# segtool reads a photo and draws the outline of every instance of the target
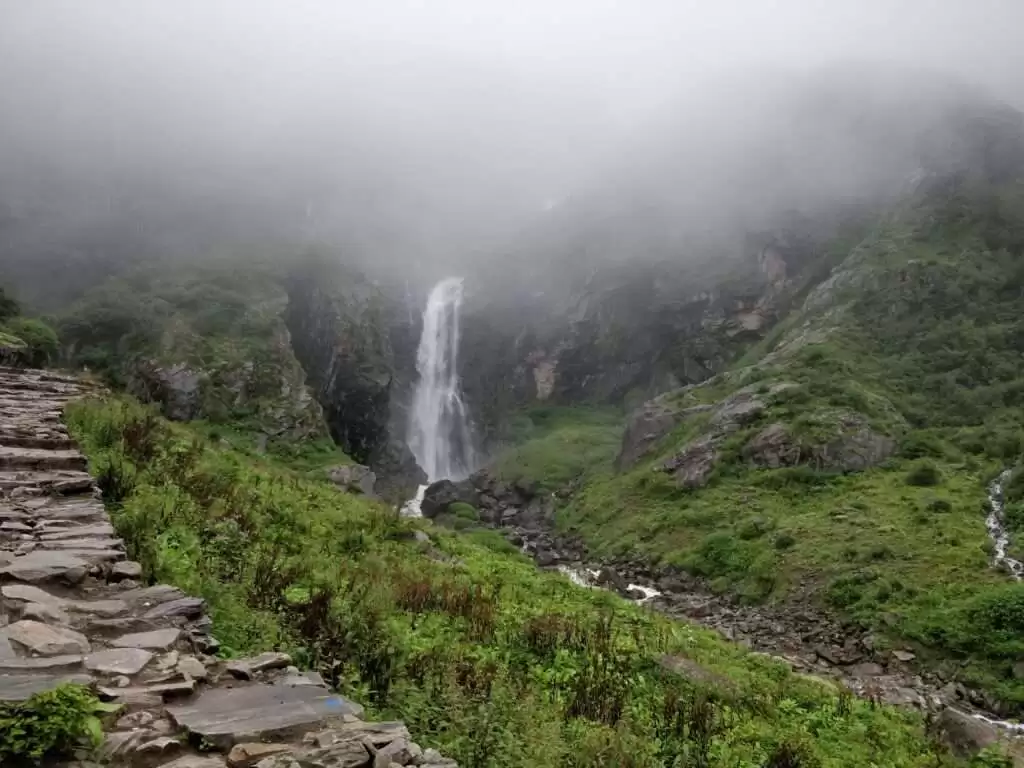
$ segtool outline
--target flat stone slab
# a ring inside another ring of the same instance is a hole
[[[124,613],[128,610],[128,604],[121,600],[72,601],[68,599],[63,606],[66,610],[76,613],[80,613],[98,616],[108,618],[112,618],[120,615]]]
[[[44,541],[74,538],[99,537],[105,538],[114,536],[115,532],[113,528],[110,524],[98,523],[96,524],[75,526],[60,530],[52,530],[46,533],[41,534],[39,538]]]
[[[254,684],[242,688],[209,690],[203,693],[194,704],[166,709],[169,715],[176,724],[224,749],[243,741],[259,741],[278,734],[307,731],[320,728],[327,721],[348,715],[361,716],[364,711],[358,704],[319,688],[309,686],[289,687]]]
[[[181,635],[181,630],[176,628],[166,628],[145,632],[128,634],[111,640],[110,644],[117,648],[131,648],[161,650],[166,650],[170,648],[177,642]]]
[[[64,684],[74,683],[84,685],[90,685],[94,680],[87,674],[58,674],[6,675],[0,674],[0,702],[14,703],[24,701],[32,696],[52,689]]]
[[[61,597],[51,594],[40,588],[26,584],[13,584],[0,587],[0,594],[5,598],[19,601],[52,605],[56,607],[62,607],[66,601]]]
[[[143,618],[149,619],[174,617],[179,616],[188,617],[201,615],[205,604],[205,599],[192,597],[185,597],[157,605],[143,614]]]
[[[85,657],[84,662],[86,669],[104,674],[132,676],[139,673],[152,659],[154,654],[148,651],[136,648],[118,648],[94,652]]]
[[[138,562],[132,561],[123,561],[115,564],[111,569],[109,577],[111,581],[116,581],[126,579],[139,579],[142,575],[142,567]]]
[[[147,607],[187,597],[185,593],[178,588],[167,585],[156,585],[149,587],[134,589],[120,593],[119,598],[131,603]]]
[[[5,630],[7,638],[13,643],[24,647],[30,653],[41,656],[52,656],[88,653],[91,649],[88,639],[83,635],[73,630],[63,627],[56,627],[33,620],[22,620],[9,625]]]
[[[62,551],[34,551],[30,553],[16,558],[8,565],[0,567],[0,575],[5,575],[22,582],[37,583],[58,578],[75,584],[83,579],[90,567],[90,562],[70,552]]]
[[[74,669],[82,665],[83,656],[77,654],[38,658],[18,658],[0,659],[0,673],[9,672],[22,672],[32,670]]]

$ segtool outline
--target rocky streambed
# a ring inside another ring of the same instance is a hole
[[[732,597],[714,594],[705,582],[687,573],[668,568],[654,568],[640,558],[621,560],[590,557],[581,539],[556,533],[553,524],[557,497],[523,484],[506,484],[482,472],[461,483],[442,481],[429,487],[419,500],[424,515],[432,518],[444,513],[449,504],[460,501],[477,507],[482,523],[499,531],[511,542],[533,558],[540,568],[560,571],[581,587],[608,589],[654,610],[716,630],[726,639],[782,660],[796,672],[818,676],[841,684],[856,694],[884,704],[912,708],[933,716],[950,741],[984,746],[1021,730],[1021,726],[1007,718],[1011,713],[1006,706],[987,693],[969,688],[957,680],[955,670],[925,666],[911,648],[887,646],[877,635],[856,624],[836,619],[811,605],[743,605]]]

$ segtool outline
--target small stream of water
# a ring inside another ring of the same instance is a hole
[[[1012,470],[1005,470],[989,486],[988,495],[990,511],[986,519],[986,525],[993,544],[993,567],[1004,567],[1014,579],[1020,581],[1024,575],[1024,563],[1007,555],[1007,550],[1009,543],[1009,535],[1005,525],[1004,512],[1005,502],[1004,487],[1010,476]]]

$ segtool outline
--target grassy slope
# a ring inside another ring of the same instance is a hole
[[[403,718],[422,743],[439,746],[467,768],[486,766],[737,766],[954,766],[954,762],[931,751],[916,717],[841,697],[829,685],[792,674],[785,667],[726,643],[713,634],[648,613],[609,594],[578,589],[558,575],[543,573],[484,534],[473,539],[430,527],[433,544],[415,542],[411,532],[425,521],[405,521],[386,508],[294,473],[210,444],[188,427],[172,426],[130,400],[80,403],[69,412],[69,425],[88,455],[110,503],[115,525],[150,578],[172,582],[209,599],[218,636],[232,652],[287,648],[380,715]],[[684,656],[699,665],[700,675],[691,681],[662,671],[652,660],[661,651]]]
[[[966,186],[917,199],[880,222],[836,270],[831,284],[811,291],[806,302],[730,373],[679,394],[682,406],[719,400],[742,386],[796,383],[757,422],[730,438],[709,487],[694,491],[680,490],[655,464],[702,431],[700,417],[682,425],[633,470],[616,475],[609,454],[589,465],[588,481],[559,517],[561,527],[581,533],[597,552],[643,554],[706,576],[717,589],[736,592],[749,601],[811,598],[897,639],[918,641],[923,652],[968,661],[962,675],[1009,700],[1024,703],[1024,685],[1012,676],[1011,667],[1024,653],[1023,590],[989,567],[989,545],[984,523],[987,484],[1002,468],[1019,462],[1024,438],[1024,194],[1019,184],[996,189]],[[899,438],[899,453],[882,467],[848,476],[820,473],[804,467],[763,471],[744,464],[739,448],[764,425],[780,421],[808,434],[819,428],[814,415],[842,408],[865,414],[873,426]],[[939,483],[926,487],[907,480],[922,462],[938,470]],[[505,455],[502,460],[527,470],[530,464]],[[536,445],[519,446],[518,455],[531,455]],[[559,434],[548,434],[544,441],[557,444]]]

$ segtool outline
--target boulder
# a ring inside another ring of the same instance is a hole
[[[787,425],[777,422],[769,425],[752,437],[743,448],[743,455],[747,461],[759,467],[774,468],[808,465],[818,469],[845,472],[861,471],[882,463],[894,454],[897,444],[893,438],[872,430],[863,414],[846,411],[822,411],[812,415],[821,433],[831,436],[815,438],[796,436]]]
[[[718,455],[717,445],[720,439],[717,435],[705,435],[689,442],[681,450],[664,462],[661,470],[672,475],[678,486],[688,489],[700,488],[706,485],[713,471]]]
[[[982,720],[954,707],[946,707],[937,718],[935,726],[940,739],[958,756],[969,759],[985,748],[999,743],[1001,735],[999,728],[993,724]]]
[[[330,481],[347,491],[368,496],[372,496],[374,492],[374,486],[376,482],[376,474],[368,468],[359,464],[335,466],[327,471]]]
[[[450,505],[457,502],[461,502],[476,507],[479,502],[479,497],[473,485],[469,480],[456,483],[450,480],[441,480],[432,484],[426,489],[421,505],[422,514],[429,518],[434,518],[445,512]]]
[[[711,405],[700,405],[682,409],[673,405],[670,397],[678,393],[658,397],[646,403],[629,416],[623,436],[621,448],[616,460],[616,469],[623,470],[631,468],[660,440],[686,419],[711,410]]]

